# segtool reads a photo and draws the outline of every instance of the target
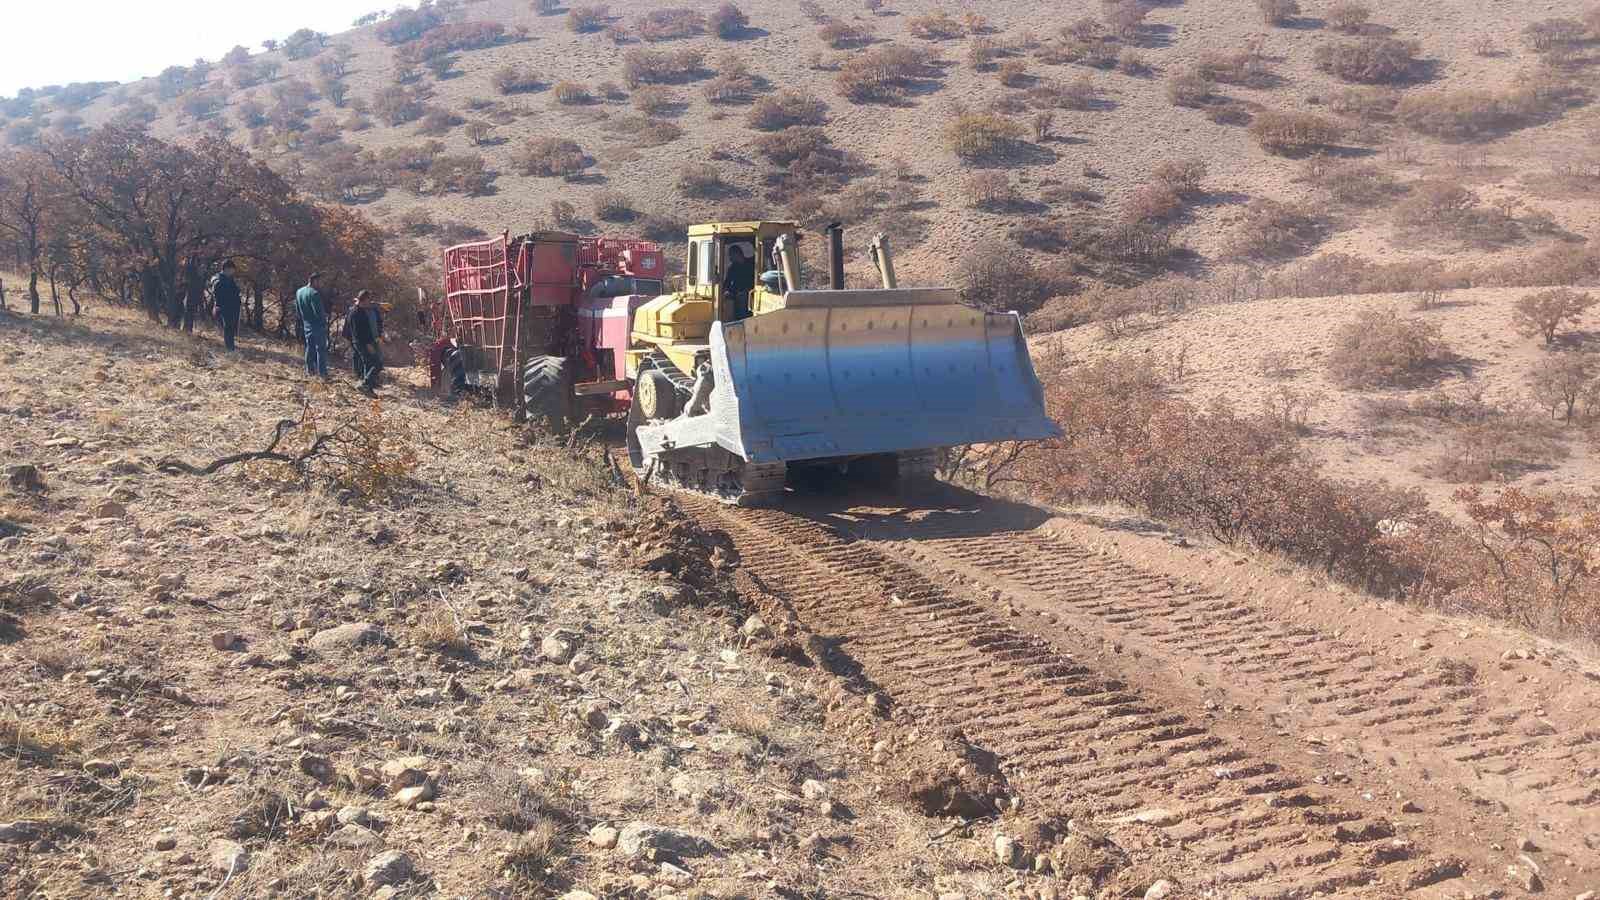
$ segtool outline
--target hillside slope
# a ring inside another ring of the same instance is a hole
[[[379,218],[399,227],[403,213],[420,207],[436,222],[462,222],[490,231],[525,228],[548,217],[554,199],[574,204],[580,229],[640,227],[594,221],[592,199],[603,191],[621,192],[639,212],[659,217],[664,236],[683,223],[758,210],[780,216],[797,199],[794,190],[766,185],[779,166],[755,151],[746,118],[750,99],[792,87],[827,104],[827,132],[837,147],[858,154],[869,170],[853,179],[880,192],[820,212],[892,233],[904,252],[908,279],[950,279],[965,255],[1001,245],[1012,225],[1027,229],[1074,211],[1066,192],[1111,217],[1162,162],[1194,157],[1207,165],[1206,192],[1170,220],[1194,255],[1180,265],[1197,274],[1231,261],[1227,249],[1245,204],[1258,197],[1311,204],[1330,233],[1319,247],[1383,261],[1423,255],[1487,263],[1529,256],[1555,239],[1526,231],[1511,241],[1472,246],[1397,232],[1386,209],[1333,209],[1301,176],[1305,163],[1264,153],[1240,124],[1219,124],[1168,99],[1168,82],[1204,59],[1254,46],[1262,87],[1213,85],[1246,115],[1281,109],[1322,114],[1347,85],[1315,66],[1320,44],[1352,40],[1322,18],[1332,4],[1312,2],[1286,27],[1268,27],[1254,7],[1231,0],[1193,0],[1153,6],[1139,31],[1116,46],[1139,55],[1151,71],[1136,75],[1040,61],[1063,25],[1113,9],[1096,2],[1019,2],[975,8],[989,23],[983,34],[932,42],[911,36],[912,22],[943,7],[932,0],[901,0],[875,15],[846,0],[804,4],[746,4],[751,26],[734,41],[707,35],[651,45],[570,31],[565,14],[540,15],[522,0],[482,0],[457,9],[455,19],[528,29],[526,39],[460,53],[448,78],[420,77],[430,103],[469,120],[496,116],[491,146],[473,146],[460,124],[438,137],[449,153],[482,154],[497,177],[484,196],[415,194],[391,185],[360,201]],[[1507,196],[1551,215],[1554,233],[1586,234],[1595,226],[1594,183],[1550,174],[1584,162],[1592,114],[1573,109],[1468,148],[1424,138],[1393,122],[1344,120],[1352,132],[1334,152],[1371,162],[1403,182],[1438,177],[1464,180],[1486,204]],[[1420,41],[1418,76],[1404,94],[1467,89],[1506,91],[1540,62],[1520,36],[1536,14],[1519,4],[1431,4],[1407,1],[1377,7],[1370,31]],[[1013,109],[1020,123],[1032,116],[1023,97],[1031,87],[1082,80],[1096,89],[1090,110],[1057,109],[1054,133],[983,166],[1012,176],[1020,200],[997,212],[973,209],[965,196],[974,168],[946,149],[943,130],[960,110]],[[653,118],[678,126],[682,136],[648,148],[636,148],[641,121],[625,90],[587,105],[563,106],[550,89],[558,82],[623,84],[623,57],[639,48],[704,51],[707,65],[668,91],[671,103]],[[837,63],[891,42],[931,52],[934,65],[897,103],[851,103],[835,87]],[[149,81],[121,89],[124,96],[149,93],[160,111],[153,131],[174,137],[220,126],[244,142],[239,105],[250,95],[271,106],[274,87],[296,78],[314,81],[316,58],[283,62],[277,81],[244,91],[229,87],[221,65],[209,77],[226,101],[212,126],[182,114],[180,98],[160,100]],[[346,79],[351,99],[368,102],[393,81],[393,50],[368,25],[329,39],[353,50]],[[570,136],[595,162],[579,182],[522,175],[513,159],[531,137]],[[737,53],[760,80],[744,102],[710,103],[702,93],[723,53]],[[375,152],[424,141],[415,122],[392,128],[374,117],[373,128],[339,135],[348,144]],[[865,48],[831,51],[817,34],[821,15],[870,30],[874,43]],[[968,63],[975,42],[998,48],[995,63],[1020,59],[1028,68],[1012,88]],[[675,184],[682,169],[709,162],[727,185],[712,199],[689,198]],[[508,64],[538,73],[539,90],[501,97],[491,81]],[[611,3],[612,23],[628,26],[666,3]],[[304,145],[291,153],[262,149],[289,170],[315,169],[314,148]],[[1567,0],[1543,6],[1536,17],[1581,17],[1584,4]],[[106,121],[117,112],[109,95],[82,111],[87,124]],[[1583,86],[1590,80],[1581,55],[1560,77]],[[344,113],[322,98],[311,103],[312,118]]]

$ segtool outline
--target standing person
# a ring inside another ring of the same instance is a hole
[[[223,333],[225,349],[231,352],[236,350],[235,343],[242,307],[242,297],[235,278],[236,266],[232,259],[224,261],[219,272],[211,280],[209,290],[217,319]]]
[[[306,284],[297,291],[295,300],[296,310],[302,325],[305,344],[305,361],[308,375],[318,376],[325,380],[329,377],[327,361],[329,335],[327,310],[319,291],[320,273],[312,272]]]
[[[370,290],[361,290],[355,295],[353,306],[345,318],[343,333],[350,345],[356,371],[360,378],[360,390],[369,396],[374,394],[383,365],[380,344],[383,332],[381,310],[370,300]]]

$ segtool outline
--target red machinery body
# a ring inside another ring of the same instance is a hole
[[[460,350],[468,384],[493,389],[498,397],[517,396],[522,369],[533,357],[566,357],[573,372],[575,393],[591,410],[608,412],[626,409],[632,397],[625,370],[633,310],[662,292],[665,261],[660,246],[650,241],[605,237],[585,237],[559,232],[539,232],[512,238],[506,233],[492,239],[449,247],[444,254],[445,294],[435,322],[440,348],[451,342]]]

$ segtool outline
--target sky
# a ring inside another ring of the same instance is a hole
[[[281,39],[302,26],[331,34],[348,29],[355,18],[374,10],[394,6],[396,0],[121,0],[5,0],[0,15],[0,97],[14,96],[20,88],[93,81],[127,82],[155,75],[170,65],[190,65],[197,56],[214,61],[239,43],[258,53],[262,39]]]

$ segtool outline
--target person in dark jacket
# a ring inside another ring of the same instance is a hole
[[[328,314],[319,290],[320,273],[314,272],[309,276],[307,284],[297,291],[295,299],[296,312],[301,322],[305,346],[305,364],[308,375],[317,376],[325,380],[329,378],[327,361],[329,332],[329,321]]]
[[[360,390],[370,396],[375,392],[383,365],[380,344],[383,332],[382,313],[370,297],[370,291],[362,290],[355,295],[353,307],[346,316],[342,334],[350,344],[355,367],[360,379]]]
[[[209,288],[215,316],[222,331],[226,351],[236,351],[235,338],[237,333],[242,307],[242,299],[240,290],[235,279],[236,265],[232,259],[223,262],[221,269],[211,280]]]
[[[750,296],[754,286],[755,274],[755,262],[742,246],[736,244],[729,248],[729,262],[722,286],[723,295],[736,320],[747,318],[751,315],[750,304]]]

